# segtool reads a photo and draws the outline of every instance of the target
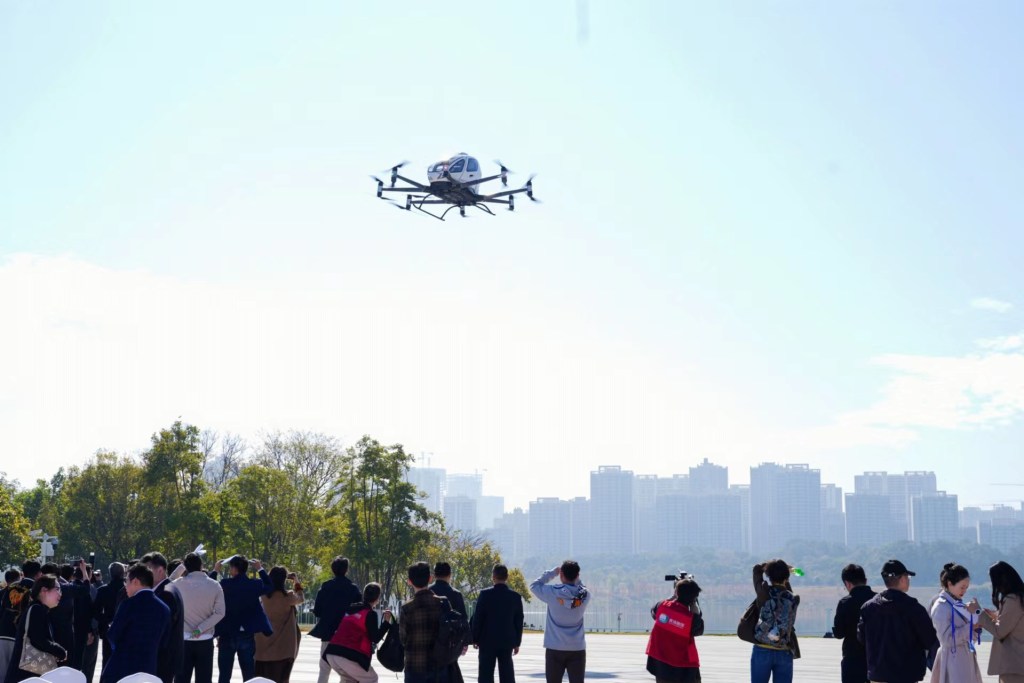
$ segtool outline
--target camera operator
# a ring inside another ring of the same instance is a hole
[[[691,576],[682,572],[674,585],[674,597],[654,605],[651,611],[654,622],[646,651],[648,672],[655,676],[657,683],[695,683],[701,680],[698,654],[694,638],[704,633],[704,623],[698,601],[701,588]]]

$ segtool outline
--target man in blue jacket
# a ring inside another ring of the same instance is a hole
[[[869,680],[890,683],[917,683],[925,677],[927,657],[934,655],[938,648],[937,635],[927,610],[914,598],[907,594],[910,586],[910,577],[915,575],[900,560],[889,560],[883,566],[881,574],[887,589],[865,603],[861,608],[857,632],[858,638],[866,646],[867,670]]]
[[[252,560],[252,567],[258,571],[259,579],[247,578],[250,562],[243,556],[235,555],[228,560],[230,576],[221,581],[225,607],[225,617],[214,627],[219,649],[218,656],[219,683],[230,683],[236,653],[243,681],[247,681],[255,677],[255,634],[272,635],[273,631],[259,597],[272,590],[273,586],[259,560]],[[214,567],[216,573],[222,568],[219,560]]]
[[[530,591],[547,606],[544,636],[545,658],[545,673],[547,683],[561,683],[564,674],[568,672],[569,683],[583,683],[586,664],[586,651],[584,621],[584,613],[590,598],[589,593],[579,578],[580,565],[572,560],[565,560],[562,565],[546,572],[530,584]],[[547,585],[556,575],[560,579],[559,583]]]
[[[125,587],[128,597],[118,608],[107,633],[107,639],[111,648],[111,656],[104,664],[99,683],[115,683],[125,676],[137,673],[146,673],[156,676],[159,650],[166,645],[170,623],[170,610],[153,592],[154,579],[151,570],[143,564],[136,564],[128,570]]]
[[[327,683],[332,670],[323,655],[347,610],[353,604],[362,601],[361,591],[347,576],[349,561],[346,557],[337,556],[330,564],[334,578],[323,583],[315,600],[313,611],[318,621],[310,632],[311,636],[321,640],[321,653],[317,683]]]

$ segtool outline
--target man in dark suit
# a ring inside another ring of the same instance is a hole
[[[173,683],[174,678],[181,668],[184,638],[183,618],[184,608],[181,596],[175,587],[170,583],[167,573],[168,562],[165,556],[158,552],[152,552],[142,558],[142,562],[153,572],[155,585],[154,594],[165,603],[170,611],[170,629],[166,646],[160,650],[158,661],[158,675],[164,683]]]
[[[452,569],[450,563],[443,561],[436,563],[434,567],[434,583],[429,586],[432,593],[437,596],[447,598],[452,609],[468,617],[464,598],[460,591],[451,586]],[[462,683],[463,679],[459,665],[457,661],[448,666],[448,683]],[[468,650],[468,641],[464,646],[462,655]]]
[[[523,604],[521,595],[507,586],[508,570],[505,565],[496,564],[492,571],[492,587],[481,591],[471,622],[471,630],[474,646],[479,649],[478,683],[493,683],[495,663],[497,662],[500,683],[514,683],[514,669],[512,656],[518,653],[521,643],[524,620]]]
[[[321,653],[317,683],[328,683],[331,669],[323,654],[346,612],[349,606],[362,601],[361,590],[346,576],[349,568],[349,559],[339,556],[332,561],[331,567],[334,578],[323,583],[316,597],[313,612],[318,621],[310,632],[311,636],[321,640]]]
[[[142,672],[154,675],[158,674],[158,653],[166,645],[170,624],[170,609],[153,593],[154,579],[151,570],[141,563],[133,566],[128,570],[125,586],[128,597],[118,608],[106,635],[112,650],[110,659],[104,664],[99,683],[115,683],[125,676]]]
[[[221,581],[225,607],[225,617],[214,627],[219,647],[218,657],[219,683],[230,683],[236,653],[243,682],[255,677],[255,634],[260,633],[269,636],[274,632],[260,600],[260,596],[271,591],[273,586],[259,560],[253,560],[252,565],[258,572],[260,579],[249,579],[247,575],[250,563],[244,556],[234,555],[228,562],[230,576]],[[221,568],[221,562],[217,561],[214,568],[215,575]]]
[[[112,653],[107,635],[110,626],[114,618],[118,604],[118,596],[124,587],[125,583],[125,566],[118,562],[113,562],[108,567],[109,582],[99,587],[94,604],[94,617],[97,623],[99,635],[102,639],[102,665],[106,665],[110,658]]]

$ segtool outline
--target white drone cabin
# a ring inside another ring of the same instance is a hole
[[[481,168],[477,159],[465,153],[460,153],[447,160],[439,161],[428,168],[428,179],[431,185],[440,184],[450,184],[450,180],[454,180],[459,183],[466,183],[481,178]],[[477,194],[479,185],[472,185],[465,188]]]

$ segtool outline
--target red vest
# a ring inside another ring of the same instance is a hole
[[[330,642],[333,645],[338,645],[366,655],[367,657],[371,656],[372,648],[366,627],[366,618],[370,611],[367,607],[355,613],[348,614],[344,616]]]
[[[674,600],[666,600],[659,605],[655,614],[655,621],[649,639],[646,654],[655,659],[672,666],[683,668],[699,668],[699,660],[696,646],[692,634],[693,616],[688,607]]]

